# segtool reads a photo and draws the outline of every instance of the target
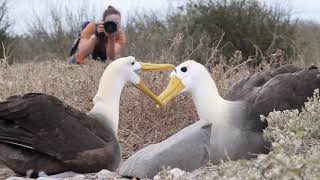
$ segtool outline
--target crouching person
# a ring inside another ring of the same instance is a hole
[[[121,51],[125,45],[125,35],[121,28],[121,15],[119,11],[112,6],[108,6],[108,8],[104,11],[102,21],[96,22],[87,22],[82,25],[82,30],[79,35],[79,38],[75,41],[73,45],[70,53],[69,64],[84,64],[86,59],[90,56],[95,60],[99,60],[104,62],[108,59],[113,60],[119,58]]]

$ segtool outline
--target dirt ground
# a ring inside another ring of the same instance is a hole
[[[3,180],[9,177],[17,175],[14,173],[14,172],[5,166],[1,164],[0,165],[0,180]]]

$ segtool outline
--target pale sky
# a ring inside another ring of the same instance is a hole
[[[13,28],[13,32],[21,34],[21,33],[25,32],[26,22],[31,20],[34,12],[43,16],[47,15],[50,8],[55,7],[61,8],[67,6],[72,7],[72,9],[78,9],[84,5],[89,8],[92,13],[97,17],[100,17],[104,9],[109,5],[113,5],[118,8],[121,12],[124,20],[131,14],[135,14],[135,11],[139,10],[150,11],[155,11],[159,12],[159,16],[164,15],[169,10],[180,5],[184,4],[187,0],[53,0],[7,0],[8,4],[9,12],[11,20],[15,21]],[[293,11],[293,16],[302,19],[313,20],[320,23],[320,0],[261,0],[273,5],[275,2],[279,2],[284,3],[289,5]]]

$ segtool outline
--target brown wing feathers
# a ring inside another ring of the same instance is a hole
[[[14,98],[0,104],[0,125],[2,130],[0,133],[0,141],[29,147],[50,155],[62,160],[66,160],[71,159],[80,152],[105,146],[108,141],[103,140],[107,140],[111,141],[112,137],[110,133],[106,135],[102,138],[96,135],[95,132],[90,129],[88,122],[92,122],[91,126],[99,128],[95,121],[86,116],[84,113],[77,111],[63,103],[63,102],[52,96],[41,94],[27,94],[26,96]],[[83,126],[83,122],[86,122],[88,126]],[[72,113],[65,111],[69,108]]]
[[[260,115],[268,115],[272,110],[300,109],[303,106],[308,97],[312,97],[314,89],[320,88],[320,70],[315,66],[310,66],[309,68],[301,69],[291,65],[289,65],[277,69],[273,71],[269,71],[259,73],[249,76],[233,86],[228,92],[225,99],[232,100],[239,100],[247,102],[248,106],[247,111],[248,115],[246,123],[250,124],[250,120],[252,125],[251,129],[261,131],[267,124],[260,121]]]

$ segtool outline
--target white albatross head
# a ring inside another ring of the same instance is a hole
[[[192,94],[192,98],[197,110],[199,118],[217,124],[222,124],[224,125],[230,121],[233,117],[239,115],[243,115],[236,109],[241,109],[239,105],[243,105],[225,100],[220,96],[217,88],[215,83],[210,74],[204,66],[192,60],[189,60],[183,63],[182,63],[176,67],[174,71],[170,75],[170,80],[166,89],[157,97],[162,101],[164,106],[172,99],[179,94],[183,92],[189,92]]]
[[[192,60],[189,60],[183,63],[182,63],[176,67],[174,71],[170,75],[170,81],[167,87],[158,97],[165,105],[172,99],[179,94],[185,92],[191,92],[194,97],[198,94],[207,95],[203,92],[209,92],[218,95],[218,91],[216,86],[214,82],[209,73],[205,67],[199,63]]]
[[[120,93],[126,84],[131,84],[143,92],[153,100],[162,106],[162,102],[158,100],[158,99],[145,85],[140,76],[140,71],[153,71],[170,70],[174,69],[174,66],[170,64],[158,64],[144,63],[136,61],[135,57],[131,56],[120,58],[110,63],[104,72],[101,78],[97,95],[101,97],[106,96],[112,96],[112,93],[110,93],[110,89],[115,89]]]
[[[122,91],[126,84],[131,84],[140,90],[161,106],[163,106],[162,102],[146,87],[143,81],[139,75],[141,71],[173,70],[174,66],[170,64],[154,64],[138,62],[133,56],[130,56],[117,59],[108,65],[103,74],[100,80],[99,87],[96,95],[93,100],[94,106],[89,114],[93,115],[103,122],[107,126],[111,126],[115,133],[117,132],[118,123],[119,119],[119,114],[120,96]]]

